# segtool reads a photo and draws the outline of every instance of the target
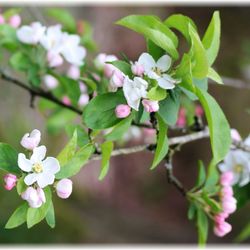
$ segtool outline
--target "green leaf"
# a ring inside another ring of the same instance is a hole
[[[89,137],[87,132],[85,128],[78,124],[79,125],[72,124],[68,124],[65,129],[68,136],[71,138],[76,130],[77,136],[77,144],[79,147],[83,147],[85,145],[89,143]]]
[[[120,119],[116,117],[115,113],[115,109],[117,105],[122,104],[126,104],[126,101],[123,95],[122,91],[119,91],[115,93],[108,93],[96,96],[97,97],[93,98],[85,108],[83,112],[83,120],[84,122],[87,126],[88,127],[92,129],[105,129],[111,127],[112,127],[117,124],[120,120]]]
[[[146,39],[149,39],[158,46],[163,49],[176,60],[177,58],[178,60],[178,52],[176,48],[177,48],[178,44],[178,39],[174,33],[156,17],[154,16],[132,15],[130,15],[116,22],[116,24],[123,26],[124,26],[137,32],[145,36]]]
[[[65,165],[61,166],[60,172],[56,174],[56,179],[59,179],[68,178],[78,173],[83,166],[85,165],[92,154],[94,148],[92,144],[88,144],[83,147],[79,149],[76,153]]]
[[[24,174],[22,177],[18,179],[16,187],[17,188],[17,192],[20,196],[27,188],[27,186],[24,182],[24,176],[25,178]]]
[[[91,89],[93,90],[91,91],[95,91],[97,88],[97,86],[95,82],[94,81],[94,80],[84,77],[81,77],[80,80],[81,80]]]
[[[41,82],[40,75],[40,67],[38,65],[34,64],[30,64],[27,70],[27,77],[29,82],[32,86],[36,87],[40,86]]]
[[[222,209],[219,203],[215,200],[211,198],[206,194],[208,193],[203,193],[202,196],[204,200],[213,212],[214,213],[216,214],[222,212]]]
[[[189,25],[191,25],[196,31],[197,29],[195,23],[188,17],[181,14],[175,14],[173,15],[172,15],[165,20],[164,23],[166,25],[170,28],[173,28],[177,30],[182,33],[182,34],[189,43],[191,41],[189,31]]]
[[[191,56],[188,54],[184,53],[184,54],[181,61],[176,70],[176,77],[180,79],[181,79],[181,81],[179,85],[180,86],[188,90],[193,93],[194,91],[195,93],[195,88],[193,83],[192,68]]]
[[[167,98],[159,102],[159,106],[160,106],[158,113],[165,123],[171,126],[175,124],[178,118],[178,113],[180,105],[180,103],[179,98],[173,98],[173,96],[169,95],[168,94]]]
[[[248,223],[239,234],[236,238],[235,241],[236,242],[238,243],[244,241],[250,237],[250,223]]]
[[[16,33],[16,29],[7,24],[1,24],[0,27],[0,45],[7,49],[11,51],[16,51],[17,47],[18,49],[19,41],[17,39]]]
[[[157,137],[157,146],[156,148],[154,157],[153,162],[150,169],[152,170],[153,169],[157,167],[160,162],[164,159],[168,151],[168,144],[167,131],[167,127],[165,123],[161,117],[157,113],[156,115],[159,128],[159,133]]]
[[[208,225],[208,219],[205,213],[202,209],[198,209],[197,212],[197,220],[198,236],[198,240],[199,246],[204,246],[207,240],[208,232],[209,223]]]
[[[18,153],[9,145],[4,143],[0,143],[0,169],[4,170],[4,171],[16,174],[20,174],[21,172],[18,166],[17,161],[18,157]]]
[[[9,62],[12,68],[16,70],[23,71],[24,71],[28,70],[31,65],[31,63],[28,57],[23,53],[19,51],[15,53],[10,57],[10,58]]]
[[[211,144],[213,155],[214,160],[214,164],[216,164],[220,161],[223,160],[230,148],[231,143],[230,128],[226,118],[223,112],[213,97],[203,90],[198,88],[196,88],[196,93],[205,111],[205,113],[207,120],[209,128]]]
[[[209,65],[208,64],[206,52],[205,48],[203,46],[202,42],[201,42],[198,34],[194,28],[190,25],[189,26],[189,32],[191,39],[191,47],[190,52],[193,64],[192,71],[193,77],[199,78],[203,78],[207,76],[208,72]]]
[[[123,137],[123,136],[129,128],[131,124],[132,120],[134,116],[133,113],[128,117],[122,120],[117,124],[114,127],[111,132],[106,135],[105,136],[106,140],[112,141],[117,140]]]
[[[58,161],[59,161],[60,165],[61,166],[65,165],[68,161],[72,159],[72,158],[75,154],[77,146],[77,131],[75,130],[73,135],[71,139],[59,154],[57,157]]]
[[[199,169],[197,181],[195,186],[198,187],[199,187],[205,183],[206,179],[206,170],[204,165],[202,161],[200,159],[198,162],[198,167]]]
[[[53,18],[57,21],[59,22],[64,26],[65,30],[66,30],[72,33],[76,33],[76,23],[74,18],[69,12],[64,9],[55,8],[51,8],[47,10],[47,14],[48,16]]]
[[[109,163],[111,155],[113,150],[113,146],[114,146],[112,141],[107,141],[101,144],[102,159],[101,162],[101,172],[99,176],[99,180],[103,180],[103,178],[107,175],[109,168]]]
[[[214,69],[210,67],[208,72],[208,76],[207,74],[208,78],[209,78],[216,82],[220,84],[224,84],[223,83],[222,79],[219,75]]]
[[[46,199],[46,203],[44,203],[41,207],[37,208],[28,208],[27,217],[27,227],[30,228],[37,224],[45,218],[49,209],[51,202],[52,204],[51,196],[51,192],[50,187],[46,187],[45,189],[44,187],[44,191]]]
[[[149,39],[147,39],[147,51],[154,59],[156,61],[163,55],[165,54],[164,50],[158,46]]]
[[[27,203],[24,203],[16,209],[9,219],[5,226],[6,229],[11,229],[19,226],[25,222],[26,221],[26,217],[28,209],[29,208]]]
[[[205,47],[209,65],[210,66],[213,64],[217,56],[219,49],[220,45],[220,41],[221,25],[219,11],[215,11],[213,15],[212,19],[210,23],[202,40],[202,42],[204,46]]]
[[[3,15],[5,19],[6,20],[7,20],[14,15],[18,14],[22,11],[21,10],[20,8],[11,8],[9,9],[3,13]]]
[[[167,95],[167,94],[166,90],[165,90],[158,86],[154,86],[156,87],[151,88],[149,92],[147,94],[147,98],[151,100],[159,101],[165,99]]]
[[[132,77],[131,65],[128,63],[124,61],[120,60],[115,60],[117,61],[107,62],[108,63],[114,65],[114,66],[124,73],[124,74],[130,76],[128,77]]]
[[[190,203],[188,210],[188,218],[189,220],[193,220],[196,212],[197,210],[197,209],[194,203]]]
[[[52,228],[56,227],[55,226],[55,215],[53,203],[51,201],[50,206],[47,213],[45,218],[48,225]]]

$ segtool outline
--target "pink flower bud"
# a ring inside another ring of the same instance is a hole
[[[105,66],[106,64],[107,66],[106,62],[111,62],[119,59],[116,56],[112,55],[107,55],[104,53],[100,53],[94,60],[94,64],[97,69],[99,70],[103,70]],[[112,75],[112,73],[111,73],[109,77],[113,76]],[[110,64],[109,64],[109,65],[113,66]]]
[[[195,115],[200,117],[203,116],[204,112],[203,108],[199,105],[196,105],[195,108]]]
[[[71,105],[71,101],[69,97],[67,96],[63,96],[62,98],[62,102],[66,105]]]
[[[157,112],[159,109],[159,105],[158,101],[154,101],[145,99],[141,101],[143,102],[142,103],[144,107],[144,110],[145,108],[146,112],[151,112],[149,113],[153,112]]]
[[[142,77],[144,72],[144,68],[142,64],[141,66],[138,62],[135,62],[131,67],[132,72],[134,75]]]
[[[124,118],[128,116],[129,116],[130,112],[131,112],[131,108],[127,105],[123,104],[121,104],[117,106],[115,110],[116,117],[119,118]]]
[[[31,134],[27,133],[25,134],[21,140],[20,144],[25,148],[29,150],[32,150],[38,146],[40,142],[41,138],[41,132],[39,130],[35,129],[30,133]]]
[[[62,65],[63,64],[63,60],[62,56],[56,53],[49,51],[47,54],[47,60],[49,64],[49,66],[53,68],[54,67],[58,67]]]
[[[104,65],[104,74],[107,78],[111,78],[115,70],[117,70],[117,68],[111,64],[108,64],[108,63]]]
[[[180,108],[177,121],[176,124],[176,125],[180,127],[184,127],[186,124],[186,110],[184,108]]]
[[[80,71],[79,67],[75,66],[76,65],[71,65],[68,70],[67,72],[67,76],[75,80],[79,79],[80,75]]]
[[[54,76],[50,75],[46,75],[43,77],[43,81],[47,88],[50,89],[55,89],[58,85],[58,81]]]
[[[231,137],[234,141],[239,142],[242,140],[242,139],[239,133],[236,129],[231,129]]]
[[[17,177],[15,175],[11,174],[8,174],[4,176],[4,178],[5,186],[4,186],[6,190],[11,190],[15,185],[16,187]]]
[[[228,198],[230,197],[223,199],[222,202],[222,208],[225,213],[231,214],[235,212],[237,208],[237,204],[236,206],[237,201],[234,197]]]
[[[87,91],[87,87],[83,82],[79,82],[79,86],[81,93],[86,93]]]
[[[18,28],[20,26],[21,22],[21,17],[20,16],[16,14],[16,15],[11,16],[9,20],[8,21],[9,25],[13,27],[14,28]]]
[[[0,24],[4,24],[5,23],[5,19],[3,15],[1,13],[0,16]]]
[[[32,187],[28,187],[25,192],[24,191],[21,195],[22,199],[27,201],[30,207],[35,208],[39,208],[42,204],[46,202],[46,198],[43,189],[39,188],[36,189]]]
[[[220,184],[223,186],[231,186],[231,184],[233,180],[234,177],[232,172],[231,171],[227,171],[223,173],[222,173],[220,177]]]
[[[228,223],[224,221],[224,222],[219,223],[215,223],[214,232],[215,235],[219,237],[222,237],[229,233],[232,229],[232,226]]]
[[[79,107],[83,107],[87,105],[89,101],[89,95],[87,94],[81,94],[80,99],[79,97],[78,103]]]
[[[69,179],[63,179],[59,181],[56,186],[56,191],[58,196],[63,199],[66,199],[71,195],[72,191],[72,181]]]
[[[119,70],[114,70],[113,74],[110,80],[110,82],[111,86],[115,88],[120,87],[122,87],[124,82],[125,77],[124,77],[123,73]]]
[[[233,188],[230,186],[224,186],[221,190],[222,197],[228,197],[226,198],[230,197],[233,197]]]

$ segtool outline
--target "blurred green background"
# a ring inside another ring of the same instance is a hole
[[[61,200],[54,196],[57,225],[55,229],[51,229],[43,222],[28,231],[25,225],[13,230],[5,230],[4,226],[8,218],[20,201],[15,192],[4,191],[2,180],[0,191],[0,243],[91,243],[196,243],[197,239],[195,225],[187,219],[187,202],[176,189],[167,183],[164,168],[159,166],[155,171],[149,171],[149,164],[152,157],[150,153],[145,152],[126,156],[114,157],[111,162],[111,170],[103,182],[98,181],[99,162],[89,163],[74,179],[74,192],[68,200]],[[215,65],[218,72],[223,76],[239,78],[250,83],[250,6],[229,7],[167,6],[162,4],[155,6],[80,6],[67,6],[68,10],[78,19],[84,19],[90,22],[94,29],[94,37],[101,52],[118,55],[122,51],[133,61],[145,50],[145,44],[143,38],[137,34],[124,28],[114,25],[115,21],[129,14],[150,14],[157,15],[164,19],[172,13],[180,13],[190,16],[196,23],[202,35],[215,9],[220,10],[222,26],[221,49]],[[46,117],[37,110],[29,107],[29,94],[21,89],[0,80],[0,141],[9,143],[21,151],[19,142],[23,134],[35,128],[41,129],[43,136],[42,143],[48,146],[49,155],[57,155],[67,139],[64,133],[53,135],[47,133],[45,123]],[[250,90],[211,85],[210,90],[222,107],[232,127],[238,129],[242,136],[246,136],[250,130],[250,115],[246,112],[250,107]],[[197,171],[197,160],[202,159],[208,163],[210,156],[210,149],[208,140],[201,140],[184,146],[182,150],[174,158],[175,173],[187,188],[191,188],[196,179]],[[229,218],[234,227],[232,233],[222,239],[216,238],[211,231],[209,243],[230,243],[250,219],[249,204]],[[43,14],[44,8],[23,6],[22,21],[26,23],[39,19],[51,23]]]

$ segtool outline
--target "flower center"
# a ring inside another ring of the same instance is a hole
[[[160,69],[156,67],[155,66],[154,71],[157,75],[161,76],[162,73]]]
[[[240,164],[236,164],[234,167],[234,171],[237,173],[241,173],[243,170],[243,166]]]
[[[33,171],[36,173],[41,173],[43,170],[43,168],[41,164],[39,163],[35,163],[33,166]]]

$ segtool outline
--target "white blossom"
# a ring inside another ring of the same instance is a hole
[[[158,59],[157,63],[149,53],[144,53],[139,57],[138,62],[138,64],[143,66],[144,70],[144,74],[148,76],[150,78],[156,80],[159,86],[164,89],[171,89],[175,88],[175,84],[179,82],[178,81],[174,79],[168,74],[165,73],[169,70],[169,69],[171,65],[171,58],[167,55],[165,55]]]
[[[48,157],[44,160],[46,153],[46,147],[44,146],[41,146],[34,148],[33,153],[30,159],[27,159],[25,155],[23,153],[19,153],[18,156],[18,164],[19,168],[25,172],[29,173],[28,174],[24,179],[25,184],[29,186],[36,182],[40,188],[43,188],[54,183],[55,175],[60,170],[60,166],[58,161],[56,158],[52,157]]]

